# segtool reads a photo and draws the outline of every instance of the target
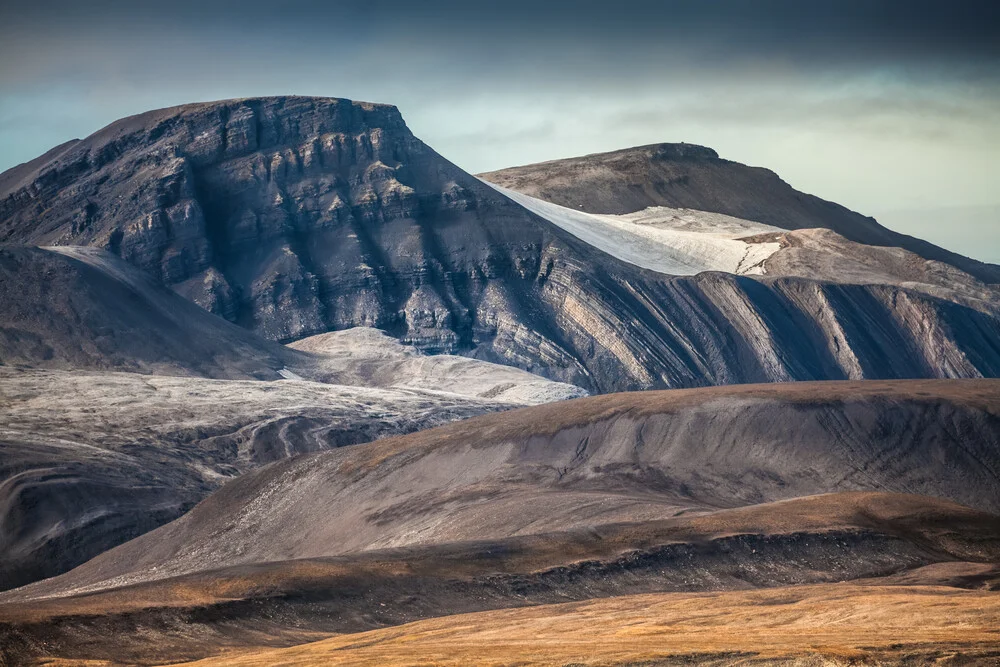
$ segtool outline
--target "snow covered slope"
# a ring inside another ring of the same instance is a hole
[[[499,401],[509,404],[531,405],[586,396],[588,392],[574,385],[553,381],[517,368],[455,355],[427,355],[378,329],[363,327],[316,335],[291,343],[288,347],[311,355],[312,363],[279,371],[283,378],[294,380],[306,379],[331,384],[419,391],[427,394]]]
[[[749,243],[741,239],[766,234],[776,234],[786,231],[776,227],[716,213],[658,206],[623,215],[590,214],[548,202],[486,182],[501,193],[580,239],[619,259],[640,267],[670,275],[693,275],[706,271],[721,271],[744,275],[759,275],[764,273],[763,262],[780,249],[778,241]]]

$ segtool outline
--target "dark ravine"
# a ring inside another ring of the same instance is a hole
[[[323,98],[282,97],[195,104],[156,111],[122,120],[81,141],[71,142],[0,176],[0,243],[92,245],[108,249],[205,308],[272,340],[285,341],[357,325],[375,326],[426,351],[457,353],[512,365],[597,392],[793,380],[1000,376],[1000,305],[969,306],[898,285],[848,284],[804,278],[750,279],[712,272],[681,279],[645,271],[614,259],[535,216],[451,163],[413,136],[394,107]],[[814,221],[861,239],[878,225],[845,209],[796,198],[776,186],[761,193],[755,205],[796,220],[806,204],[829,216]],[[943,257],[984,280],[993,280],[992,268]],[[714,188],[725,185],[738,164],[719,162]],[[686,202],[709,209],[711,187]]]

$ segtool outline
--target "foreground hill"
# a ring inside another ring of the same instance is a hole
[[[66,576],[0,596],[0,656],[14,662],[57,657],[144,664],[158,664],[237,650],[304,643],[335,633],[351,633],[428,618],[482,610],[608,597],[672,591],[695,592],[778,588],[777,594],[762,594],[758,599],[803,599],[785,586],[853,581],[866,585],[936,585],[965,588],[996,587],[1000,579],[996,563],[1000,555],[1000,518],[930,498],[895,494],[848,493],[818,496],[655,521],[591,526],[586,529],[517,537],[363,552],[332,558],[271,561],[205,571],[130,585],[113,582],[99,588],[74,589]],[[325,643],[291,652],[323,665]],[[952,590],[940,603],[954,607],[961,592]],[[282,653],[255,656],[263,665],[283,657]],[[969,628],[967,638],[982,642],[982,630]],[[873,588],[873,604],[892,598]],[[471,638],[489,627],[465,626]],[[898,636],[898,628],[879,628],[885,637]],[[405,636],[405,627],[389,636]],[[931,641],[931,652],[942,651]]]
[[[515,191],[572,209],[596,214],[630,214],[652,207],[665,207],[719,213],[788,230],[826,228],[852,241],[868,245],[901,247],[927,259],[950,264],[986,283],[1000,284],[1000,267],[963,257],[916,238],[891,231],[874,220],[834,203],[795,190],[768,169],[748,166],[721,158],[713,149],[689,144],[654,144],[620,150],[503,169],[479,175],[485,180]]]
[[[0,613],[12,655],[37,655],[42,644],[55,655],[147,662],[212,654],[225,646],[280,645],[315,639],[317,633],[348,632],[467,611],[633,593],[733,589],[897,576],[940,562],[995,564],[1000,557],[1000,469],[1000,393],[997,380],[836,383],[798,383],[600,396],[479,417],[401,437],[284,460],[230,482],[182,517],[61,575],[0,596]],[[957,569],[954,580],[981,581],[979,564]],[[83,644],[79,637],[95,635],[119,639]]]
[[[374,326],[424,351],[456,353],[511,365],[596,392],[752,382],[876,378],[1000,376],[1000,307],[992,268],[934,251],[867,253],[852,239],[885,244],[899,239],[855,235],[852,230],[881,229],[875,223],[833,205],[811,205],[851,224],[814,216],[805,224],[829,227],[842,235],[834,244],[809,238],[727,239],[729,251],[751,246],[786,246],[759,277],[737,276],[743,262],[685,270],[680,277],[642,268],[540,216],[452,164],[411,134],[395,107],[323,98],[282,97],[222,101],[163,109],[124,119],[0,176],[0,242],[98,246],[116,254],[199,305],[271,340],[288,341],[355,326]],[[802,214],[798,193],[773,188],[754,195],[772,217],[733,208],[734,216],[784,229]],[[720,165],[716,186],[739,191],[740,182],[727,180],[734,165],[710,158]],[[712,211],[710,197],[704,200],[673,203]]]
[[[245,563],[330,556],[371,549],[511,536],[615,522],[669,518],[682,511],[735,507],[813,494],[857,490],[889,491],[937,496],[990,512],[1000,512],[1000,380],[830,383],[747,386],[601,396],[489,415],[402,437],[284,461],[230,483],[179,520],[96,558],[67,576],[80,586],[143,581]]]

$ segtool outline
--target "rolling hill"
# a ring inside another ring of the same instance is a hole
[[[116,548],[63,575],[0,595],[0,619],[13,655],[42,655],[146,662],[211,655],[228,646],[240,649],[303,643],[322,633],[354,632],[468,611],[652,592],[734,590],[869,579],[914,584],[938,584],[974,586],[989,579],[999,553],[1000,408],[995,380],[837,383],[798,383],[600,396],[488,415],[401,437],[285,460],[232,481],[179,519]],[[117,638],[96,643],[79,640],[94,633]]]

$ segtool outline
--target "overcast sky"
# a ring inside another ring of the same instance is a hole
[[[1000,2],[944,2],[868,0],[558,1],[459,2],[450,0],[276,1],[89,2],[0,0],[0,170],[29,159],[68,139],[87,135],[121,116],[186,102],[272,94],[326,95],[397,104],[414,133],[457,164],[472,172],[647,143],[683,141],[711,146],[724,157],[771,168],[796,187],[880,218],[891,226],[987,261],[1000,261]]]

